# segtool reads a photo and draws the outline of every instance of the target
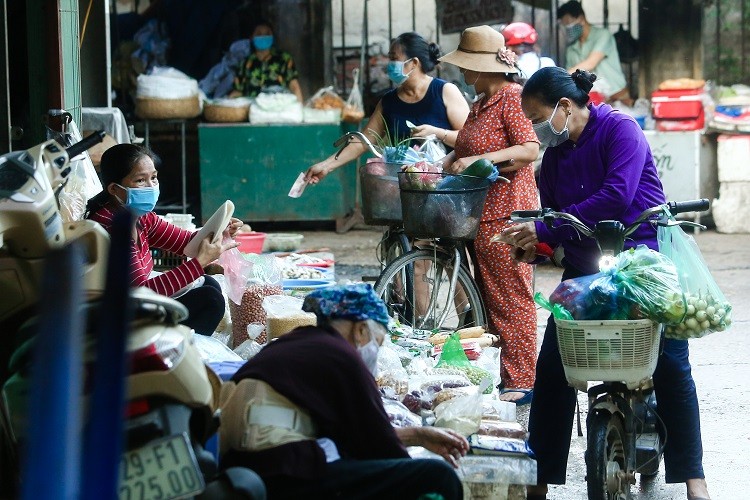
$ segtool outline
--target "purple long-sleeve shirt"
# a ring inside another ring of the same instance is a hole
[[[628,226],[645,210],[665,202],[665,195],[653,161],[651,150],[644,134],[633,118],[605,104],[600,106],[589,105],[590,119],[576,142],[569,140],[558,146],[547,148],[544,155],[538,184],[542,206],[573,215],[590,227],[603,220],[618,220]],[[581,236],[570,226],[557,221],[554,230],[539,222],[535,223],[539,241],[564,247],[566,264],[586,273],[596,273],[599,253],[593,239]],[[657,250],[656,229],[649,224],[644,224],[626,240],[626,249],[641,243]]]

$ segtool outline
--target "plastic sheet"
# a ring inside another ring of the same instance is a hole
[[[243,359],[230,349],[221,341],[213,337],[194,333],[193,336],[193,343],[198,350],[202,359],[206,362],[238,361]]]

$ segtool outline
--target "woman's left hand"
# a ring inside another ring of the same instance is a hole
[[[513,246],[527,250],[534,247],[535,244],[539,242],[536,230],[536,226],[534,222],[526,222],[524,223],[519,223],[509,226],[500,233],[500,240]]]
[[[230,221],[225,230],[225,235],[233,238],[237,232],[243,225],[243,221],[239,219],[232,217]]]
[[[451,164],[444,164],[444,171],[451,174],[459,174],[462,172],[478,158],[474,157],[468,157],[466,158],[460,158],[456,160]]]

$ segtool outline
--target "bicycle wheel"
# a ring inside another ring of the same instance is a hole
[[[450,284],[454,271],[454,259],[447,252],[440,250],[417,249],[411,251],[392,262],[382,272],[375,285],[375,292],[385,301],[391,315],[401,323],[418,329],[431,330],[454,330],[459,328],[485,325],[484,308],[475,282],[464,267],[459,267],[453,295],[449,293]]]
[[[622,424],[619,417],[605,412],[594,414],[587,424],[587,448],[585,454],[588,500],[624,500],[630,498],[630,484],[622,477],[627,470],[626,445]]]

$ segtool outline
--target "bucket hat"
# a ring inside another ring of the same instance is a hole
[[[453,64],[461,68],[484,73],[519,73],[516,65],[517,57],[512,51],[506,48],[503,35],[489,26],[484,25],[465,29],[462,33],[458,48],[438,59],[442,62]]]

